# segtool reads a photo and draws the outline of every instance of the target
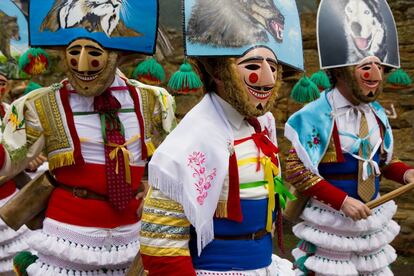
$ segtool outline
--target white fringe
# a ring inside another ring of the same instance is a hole
[[[305,208],[301,216],[304,221],[312,222],[313,224],[328,227],[334,229],[341,229],[341,231],[358,232],[379,229],[391,220],[397,210],[397,206],[394,201],[390,201],[374,209],[373,214],[366,219],[355,221],[345,215],[341,212],[334,209],[316,200],[311,199],[309,202],[310,206]]]
[[[293,227],[293,232],[298,238],[303,239],[312,243],[319,247],[325,248],[330,250],[345,251],[371,251],[382,247],[391,242],[396,236],[399,233],[400,227],[396,222],[391,220],[388,224],[385,224],[381,230],[368,232],[340,234],[327,232],[327,229],[322,230],[316,225],[305,222],[301,222]]]
[[[11,258],[15,256],[18,252],[28,250],[29,248],[27,244],[25,239],[16,239],[18,240],[14,240],[10,243],[6,245],[0,246],[0,259],[2,259]]]
[[[92,247],[80,244],[76,244],[62,238],[47,235],[41,231],[37,231],[29,238],[27,242],[32,249],[47,256],[48,255],[57,256],[64,261],[80,264],[94,265],[99,266],[112,265],[114,266],[131,262],[139,250],[139,243],[138,239],[128,244],[120,246],[111,246],[110,250],[104,247]]]
[[[64,276],[68,275],[91,276],[121,276],[125,275],[127,267],[125,270],[109,270],[104,272],[103,270],[84,271],[74,270],[70,270],[64,269],[46,264],[43,263],[38,260],[27,268],[28,275],[33,276]]]
[[[3,273],[12,272],[13,270],[13,260],[11,259],[7,259],[5,260],[1,260],[0,263],[0,274]]]
[[[306,268],[317,273],[317,275],[321,274],[334,276],[338,275],[343,276],[358,276],[358,272],[355,267],[353,263],[349,261],[330,260],[326,258],[315,256],[310,256],[305,263]]]
[[[378,251],[366,254],[353,254],[351,260],[355,265],[358,271],[371,272],[384,269],[397,259],[397,255],[393,247],[387,244],[385,247]]]
[[[10,242],[11,241],[20,237],[27,232],[27,228],[26,227],[22,227],[17,231],[7,227],[8,228],[0,229],[0,247],[5,244]],[[0,256],[1,258],[1,254]]]
[[[359,276],[395,276],[389,267],[385,267],[385,268],[378,271],[366,273],[364,272],[360,272]]]
[[[166,195],[171,199],[181,204],[184,210],[185,214],[187,218],[194,227],[197,233],[197,243],[198,255],[200,256],[203,248],[211,242],[214,238],[214,233],[213,216],[211,219],[204,221],[202,225],[198,225],[196,217],[197,212],[195,208],[187,196],[183,196],[185,192],[183,188],[185,185],[176,183],[179,182],[178,177],[175,179],[170,177],[164,172],[156,166],[151,166],[151,162],[149,165],[151,170],[148,181],[153,188],[159,189],[162,193]]]

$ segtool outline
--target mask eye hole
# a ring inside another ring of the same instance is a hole
[[[367,71],[371,69],[371,66],[365,66],[361,68],[362,70]]]
[[[246,65],[245,68],[249,70],[256,70],[260,69],[260,66],[256,64],[248,64],[250,65]]]
[[[80,51],[78,50],[73,50],[69,51],[69,54],[72,55],[79,55],[80,53]]]
[[[273,73],[277,71],[276,68],[277,67],[271,66],[270,65],[271,70]]]
[[[100,52],[96,51],[93,51],[89,52],[90,55],[96,57],[100,56],[103,54]]]

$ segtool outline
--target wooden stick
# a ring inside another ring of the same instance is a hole
[[[393,199],[414,189],[414,183],[410,183],[405,185],[386,194],[376,199],[371,201],[366,204],[370,209],[372,209],[389,201]]]

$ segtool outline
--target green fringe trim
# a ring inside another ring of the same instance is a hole
[[[403,69],[399,68],[391,73],[390,74],[387,79],[387,83],[400,87],[407,87],[411,85],[412,84],[412,80],[411,78]]]
[[[202,83],[199,76],[193,71],[192,67],[189,63],[185,62],[180,66],[180,70],[174,73],[170,79],[168,83],[168,86],[174,91],[182,93],[188,93],[193,92],[202,87]]]
[[[319,71],[313,74],[310,78],[311,81],[315,83],[318,87],[323,88],[323,90],[327,89],[331,87],[331,84],[329,78],[325,72],[321,70],[319,70]]]
[[[313,83],[305,74],[295,85],[292,90],[291,95],[290,95],[293,100],[299,103],[305,104],[313,101],[319,98],[320,97],[320,93],[318,88],[315,83]]]
[[[160,83],[164,81],[166,76],[165,71],[161,64],[156,61],[155,58],[149,58],[138,64],[132,75],[133,79],[138,79],[143,82],[149,84],[153,84]]]
[[[26,270],[28,266],[29,266],[35,262],[38,258],[38,257],[27,251],[23,251],[19,253],[13,258],[13,264],[15,273],[19,276],[26,276],[28,275]]]
[[[7,144],[3,144],[9,154],[11,161],[16,162],[17,162],[21,161],[25,159],[27,155],[28,149],[27,145],[23,145],[23,146],[17,149],[13,149]]]

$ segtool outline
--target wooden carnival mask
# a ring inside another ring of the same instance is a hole
[[[71,85],[72,85],[79,94],[86,96],[96,96],[102,93],[111,85],[114,80],[117,64],[118,53],[114,51],[109,51],[104,48],[94,41],[89,39],[77,39],[70,44],[65,50],[65,61],[67,68],[67,76]]]

